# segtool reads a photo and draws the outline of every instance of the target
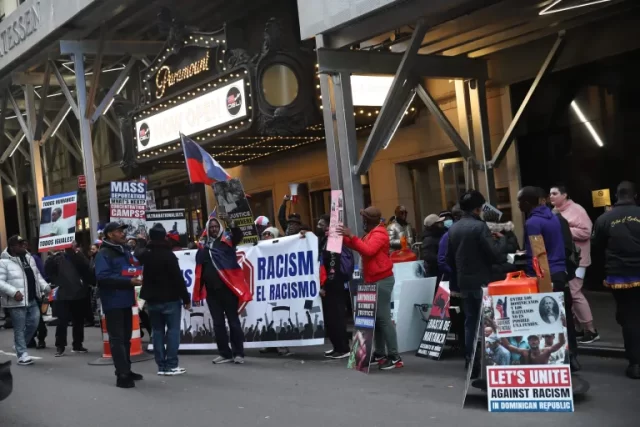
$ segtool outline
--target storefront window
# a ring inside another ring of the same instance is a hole
[[[289,105],[294,102],[298,95],[299,87],[298,79],[292,69],[285,65],[281,64],[274,64],[265,69],[262,76],[262,86],[265,99],[272,107],[281,107]]]

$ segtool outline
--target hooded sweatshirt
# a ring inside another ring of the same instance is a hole
[[[535,277],[532,261],[533,256],[531,246],[529,240],[529,236],[542,235],[545,245],[550,271],[553,274],[566,271],[566,266],[565,249],[560,221],[547,206],[538,206],[532,210],[525,224],[524,240],[528,263],[527,270],[527,274]]]
[[[586,211],[582,206],[570,200],[566,200],[561,206],[556,206],[557,211],[566,219],[569,224],[570,229],[574,243],[580,250],[580,267],[587,267],[591,265],[590,246],[590,242],[593,226],[593,224]]]

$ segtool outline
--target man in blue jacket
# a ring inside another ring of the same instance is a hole
[[[134,380],[142,380],[142,376],[131,371],[130,351],[132,332],[132,308],[135,304],[135,286],[142,285],[142,281],[139,277],[142,271],[134,266],[134,258],[126,246],[126,238],[125,231],[127,226],[112,222],[105,226],[103,243],[96,257],[95,265],[96,277],[102,309],[105,315],[110,347],[115,367],[115,371],[117,378],[117,387],[124,388],[131,388],[135,386]]]

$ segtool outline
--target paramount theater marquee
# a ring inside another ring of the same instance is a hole
[[[168,41],[167,46],[142,73],[144,107],[134,113],[135,142],[140,162],[167,156],[179,150],[181,133],[203,145],[217,138],[241,132],[251,127],[253,109],[251,95],[251,67],[243,66],[227,69],[225,60],[226,48],[225,34],[219,33],[196,33],[186,36],[184,41],[179,43]]]

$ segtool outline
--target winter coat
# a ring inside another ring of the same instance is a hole
[[[404,225],[400,224],[396,219],[389,224],[387,228],[388,236],[390,243],[390,250],[394,251],[402,249],[401,242],[401,237],[406,237],[408,249],[409,247],[410,249],[414,242],[414,233],[413,229],[409,223],[407,223]]]
[[[390,243],[388,234],[384,226],[381,225],[376,227],[367,234],[361,239],[356,236],[348,237],[344,237],[343,244],[349,248],[358,252],[362,258],[362,266],[365,283],[375,283],[393,275],[393,264],[389,256],[389,249]]]
[[[191,298],[186,286],[177,258],[172,249],[170,242],[164,241],[150,241],[145,247],[135,251],[135,255],[144,269],[143,280],[143,284],[141,289],[140,298],[151,304],[170,302],[181,300],[184,305],[190,303]]]
[[[58,287],[55,298],[56,300],[67,301],[79,300],[85,298],[88,293],[88,285],[91,280],[90,275],[91,273],[88,261],[85,257],[80,254],[67,252],[65,253],[60,253],[48,258],[45,264],[45,271],[52,284]]]
[[[504,223],[487,222],[488,229],[493,233],[500,233],[504,235],[505,241],[505,245],[503,249],[503,254],[505,255],[516,253],[519,249],[517,237],[513,231],[515,227],[511,221]],[[492,266],[492,282],[504,280],[506,277],[507,273],[516,271],[519,269],[513,264],[507,262],[505,256],[505,262],[494,264]]]
[[[579,267],[587,267],[591,265],[591,237],[593,229],[593,224],[585,209],[580,205],[568,199],[562,206],[556,207],[556,210],[568,221],[573,239],[576,245],[580,250],[581,257]]]
[[[449,242],[447,252],[447,262],[455,271],[457,283],[461,291],[477,291],[492,281],[492,265],[506,262],[505,248],[506,242],[505,238],[494,239],[486,223],[473,214],[465,214],[460,220],[453,224],[448,233]]]
[[[135,290],[130,280],[136,275],[128,275],[122,273],[127,273],[133,268],[135,263],[133,257],[127,248],[104,240],[95,260],[96,278],[99,292],[99,296],[102,306],[104,312],[114,309],[122,309],[135,306]]]
[[[550,273],[566,272],[566,261],[565,248],[560,220],[559,220],[547,206],[538,206],[532,210],[525,223],[524,244],[528,262],[527,273],[532,276],[535,276],[532,261],[533,255],[529,239],[529,236],[541,235],[543,237],[549,265]]]
[[[592,243],[595,254],[605,253],[605,271],[607,276],[614,276],[621,278],[637,279],[640,275],[640,207],[630,203],[623,203],[619,202],[609,211],[601,215],[595,222]],[[636,280],[623,287],[611,286],[615,288],[621,288],[640,287],[640,282]]]
[[[445,230],[441,228],[434,228],[426,229],[422,243],[422,250],[421,252],[422,258],[425,264],[426,272],[426,277],[439,276],[440,271],[438,267],[438,255],[439,245],[443,235],[445,234]]]
[[[460,290],[457,284],[455,270],[451,268],[447,261],[448,244],[449,240],[449,235],[448,230],[442,237],[439,243],[438,252],[438,265],[439,271],[442,276],[442,281],[449,281],[449,288],[452,293],[459,293]]]
[[[20,259],[10,255],[6,249],[0,254],[0,283],[1,305],[4,308],[8,308],[25,307],[29,300],[27,278]],[[50,290],[50,286],[44,279],[40,273],[32,256],[28,252],[25,256],[33,272],[36,282],[36,299],[41,300]],[[18,291],[23,295],[22,301],[17,301],[13,298]]]

